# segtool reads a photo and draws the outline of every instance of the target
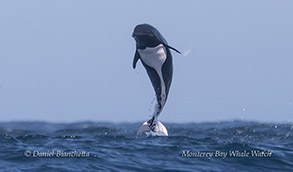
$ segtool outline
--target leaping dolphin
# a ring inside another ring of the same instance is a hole
[[[154,132],[160,132],[160,128],[165,128],[157,119],[161,112],[166,102],[171,84],[173,71],[172,56],[170,50],[171,49],[181,54],[178,50],[170,46],[165,39],[156,28],[148,24],[141,24],[136,26],[133,32],[132,36],[136,42],[136,49],[133,61],[133,68],[135,69],[138,60],[140,59],[142,63],[145,68],[154,88],[156,95],[157,101],[157,105],[155,106],[155,110],[151,119],[144,123],[142,127],[138,130],[137,135],[143,132],[142,130],[150,130]],[[166,128],[165,130],[166,132],[161,131],[164,135],[168,135]]]

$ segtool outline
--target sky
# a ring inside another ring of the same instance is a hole
[[[183,55],[172,52],[174,69],[173,79],[167,102],[159,118],[162,122],[202,122],[232,120],[245,120],[283,122],[293,121],[293,19],[293,0],[250,0],[242,1],[226,0],[222,1],[212,0],[185,0],[181,1],[161,0],[127,0],[123,1],[103,0],[99,1],[93,0],[82,1],[76,0],[29,0],[25,1],[0,1],[0,121],[29,120],[37,120],[55,122],[94,121],[128,122],[147,121],[153,113],[155,102],[155,93],[145,70],[139,61],[135,70],[131,67],[135,49],[135,42],[131,35],[136,24],[147,23],[156,27],[166,39],[170,45],[181,51]]]

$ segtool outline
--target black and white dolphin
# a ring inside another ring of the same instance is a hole
[[[141,24],[136,26],[133,32],[132,36],[136,42],[136,47],[135,54],[133,62],[133,68],[135,68],[138,60],[140,59],[147,72],[155,91],[157,100],[157,104],[155,108],[155,111],[152,118],[147,122],[149,127],[152,131],[156,131],[155,130],[157,119],[163,108],[166,102],[172,80],[173,68],[172,60],[172,56],[170,50],[171,49],[181,54],[178,50],[168,45],[167,41],[165,39],[156,28],[148,24]]]

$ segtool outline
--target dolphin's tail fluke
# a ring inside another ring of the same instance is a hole
[[[138,130],[136,135],[138,136],[143,134],[152,133],[153,135],[164,136],[168,136],[168,132],[165,126],[159,121],[157,121],[153,122],[153,126],[151,128],[150,123],[151,120],[148,121],[144,122],[140,128]]]

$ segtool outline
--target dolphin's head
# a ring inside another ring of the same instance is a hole
[[[147,47],[155,47],[161,43],[160,39],[157,36],[156,32],[158,32],[154,27],[148,24],[139,24],[141,25],[137,25],[134,30],[132,36],[135,40],[138,47],[138,48],[143,49]]]

